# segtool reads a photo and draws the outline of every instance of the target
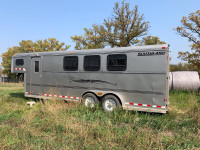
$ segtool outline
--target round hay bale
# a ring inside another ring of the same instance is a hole
[[[170,91],[172,88],[172,81],[173,75],[172,77],[172,72],[169,72],[169,85],[168,83],[169,87]]]
[[[175,72],[172,72],[172,81],[171,86],[173,90],[184,90],[197,91],[199,89],[200,85],[199,77],[198,72],[194,71],[179,71]]]

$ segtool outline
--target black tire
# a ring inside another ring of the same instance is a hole
[[[91,101],[90,105],[92,106],[90,106],[91,108],[95,106],[93,105],[99,104],[99,100],[98,99],[95,95],[91,93],[88,93],[84,95],[83,98],[82,102],[84,106],[85,105],[87,107],[89,107],[89,105],[88,101],[91,100],[93,100],[93,102]]]
[[[112,95],[106,95],[102,100],[102,106],[104,111],[109,112],[114,111],[112,110],[117,109],[121,107],[121,105],[118,98],[116,96]],[[110,105],[111,108],[109,108],[109,103]]]

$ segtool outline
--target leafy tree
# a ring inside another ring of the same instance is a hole
[[[14,54],[19,53],[39,52],[52,51],[62,51],[66,50],[71,46],[65,44],[64,42],[59,43],[55,38],[50,38],[43,40],[39,40],[35,42],[34,42],[30,40],[21,40],[23,41],[19,42],[19,46],[15,46],[11,48],[8,48],[7,52],[3,53],[2,56],[2,62],[1,64],[3,67],[4,68],[3,73],[8,75],[10,77],[14,77],[17,75],[11,73],[11,59]]]
[[[171,72],[176,71],[197,71],[196,68],[193,68],[195,67],[191,64],[185,63],[179,63],[177,64],[170,64],[170,70]]]
[[[70,47],[69,45],[65,45],[65,43],[64,42],[58,43],[60,42],[55,39],[57,38],[50,38],[43,40],[39,40],[35,42],[34,42],[30,40],[23,40],[20,42],[19,43],[19,48],[21,53],[36,52],[54,51],[62,51],[66,50]]]
[[[113,9],[113,13],[114,13],[112,17],[107,19],[104,19],[103,34],[105,37],[106,42],[112,47],[124,47],[133,45],[139,42],[138,38],[144,35],[146,35],[149,28],[149,22],[144,21],[143,14],[141,16],[138,11],[138,8],[137,4],[133,10],[130,10],[130,5],[129,3],[125,3],[125,1],[122,1],[121,6],[119,3],[115,3],[115,7]]]
[[[73,37],[70,38],[75,42],[76,42],[75,50],[76,48],[77,50],[84,49],[91,49],[104,48],[106,44],[105,44],[103,36],[101,36],[101,27],[95,24],[94,25],[93,23],[92,28],[86,29],[88,28],[84,28],[85,33],[84,36],[78,36],[76,35]]]
[[[148,37],[143,37],[142,40],[141,40],[139,45],[153,45],[162,44],[166,44],[166,42],[162,41],[160,41],[159,37],[155,36],[146,36]]]
[[[138,6],[136,5],[133,10],[130,10],[130,5],[129,3],[125,3],[125,0],[124,0],[120,3],[115,3],[115,7],[113,9],[113,14],[110,18],[106,19],[104,19],[104,21],[102,25],[92,25],[92,28],[86,29],[88,28],[84,28],[85,32],[84,36],[80,36],[74,35],[76,36],[71,37],[74,42],[75,40],[76,44],[75,49],[94,48],[101,48],[106,46],[117,47],[124,47],[133,45],[139,42],[138,38],[146,34],[149,28],[149,22],[144,21],[143,14],[141,16],[138,11]]]
[[[190,13],[188,17],[186,17],[184,16],[181,21],[181,26],[179,26],[175,29],[179,35],[183,36],[181,37],[185,37],[189,40],[188,41],[192,43],[190,46],[191,46],[192,52],[187,51],[185,52],[179,52],[179,58],[180,58],[185,61],[188,61],[188,63],[193,65],[195,69],[199,71],[200,74],[200,10],[195,11],[197,12],[191,13]]]

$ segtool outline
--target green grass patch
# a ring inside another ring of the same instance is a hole
[[[156,114],[122,110],[117,110],[111,113],[104,112],[101,107],[97,106],[94,108],[87,108],[80,104],[70,102],[66,103],[61,100],[53,100],[46,101],[45,105],[39,102],[38,102],[32,107],[27,106],[26,102],[34,99],[26,98],[24,96],[23,86],[20,84],[11,85],[7,84],[5,85],[0,85],[1,90],[0,95],[0,149],[92,149],[113,149],[117,150],[126,149],[196,149],[200,148],[200,97],[195,93],[179,91],[174,91],[170,92],[170,110],[168,114]]]

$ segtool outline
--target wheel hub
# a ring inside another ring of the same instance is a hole
[[[108,99],[107,101],[106,99],[105,106],[108,111],[111,111],[117,107],[117,106],[116,102],[112,99]]]
[[[85,106],[88,106],[86,107],[90,106],[91,108],[94,107],[95,103],[95,100],[91,97],[87,97],[85,100]]]

